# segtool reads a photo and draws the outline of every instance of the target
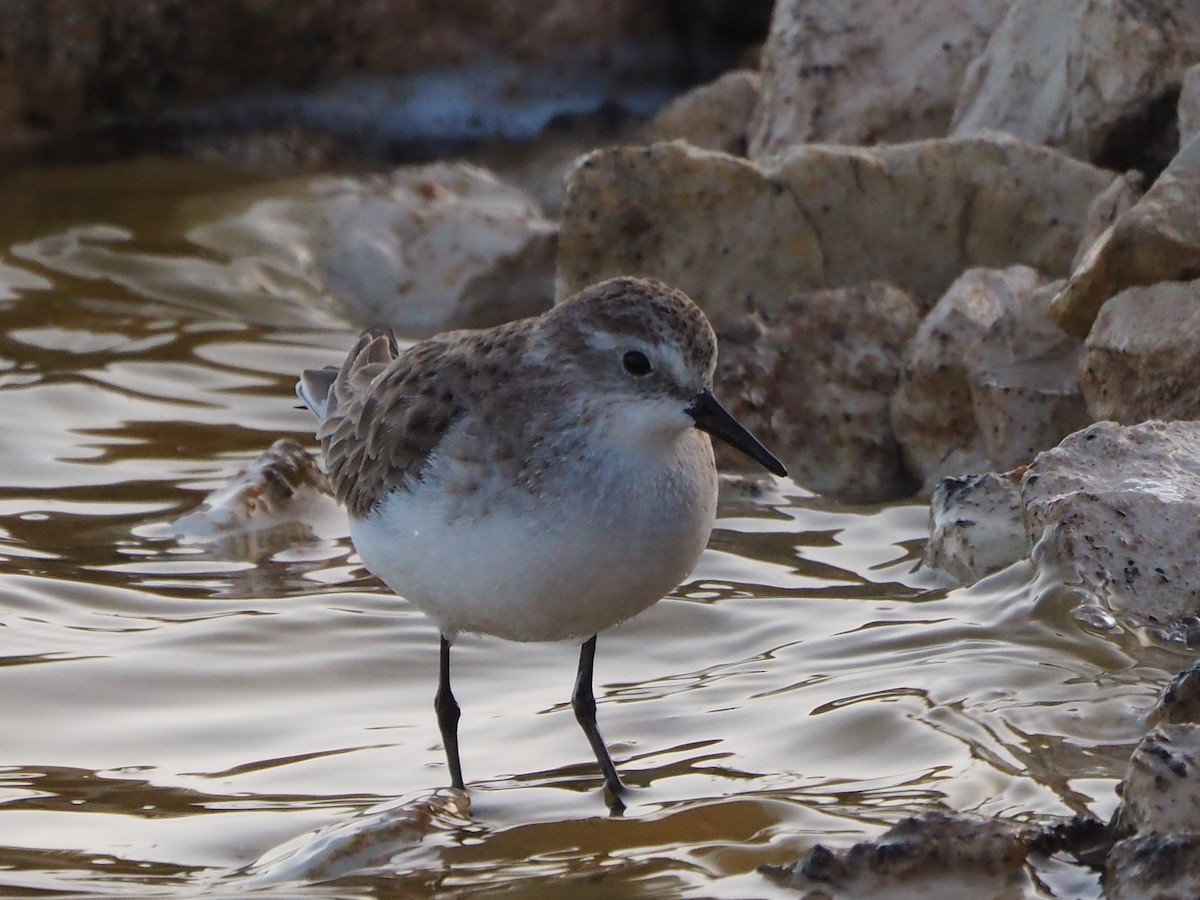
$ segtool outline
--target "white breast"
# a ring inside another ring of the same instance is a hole
[[[459,631],[484,633],[519,641],[548,641],[587,637],[641,612],[675,587],[691,572],[708,540],[716,507],[716,476],[708,437],[690,427],[668,448],[631,466],[623,455],[606,459],[600,468],[584,466],[557,490],[524,503],[501,503],[464,517],[460,501],[443,488],[452,471],[435,469],[415,490],[393,492],[369,517],[351,521],[351,537],[368,570],[431,617],[448,637]]]

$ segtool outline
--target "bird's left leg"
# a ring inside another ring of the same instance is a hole
[[[459,789],[464,789],[457,736],[457,726],[460,716],[460,709],[452,693],[450,683],[450,643],[443,634],[440,643],[440,659],[438,688],[434,704],[453,787]]]
[[[585,733],[602,770],[606,786],[611,796],[611,805],[615,809],[622,809],[624,805],[619,798],[624,789],[606,746],[599,732],[596,720],[596,703],[593,690],[593,671],[597,637],[593,636],[582,645],[577,676],[572,697],[572,705],[576,718]]]

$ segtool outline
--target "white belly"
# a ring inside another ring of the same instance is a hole
[[[693,430],[678,453],[661,466],[603,479],[576,478],[570,488],[534,506],[501,502],[476,515],[462,516],[459,504],[431,479],[411,492],[395,491],[368,518],[351,520],[351,537],[368,570],[430,616],[448,638],[460,631],[485,633],[517,641],[548,641],[589,637],[646,609],[679,584],[693,569],[707,543],[716,511],[716,477],[707,438]]]

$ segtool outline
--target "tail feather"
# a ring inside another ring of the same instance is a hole
[[[314,369],[304,370],[300,379],[296,385],[296,394],[301,401],[318,419],[323,421],[326,417],[329,395],[339,371],[336,367],[330,366],[320,369]]]
[[[322,422],[327,418],[332,408],[336,409],[340,401],[354,393],[354,388],[371,379],[382,368],[395,359],[400,350],[391,329],[381,326],[375,326],[362,334],[340,368],[331,366],[320,369],[304,370],[296,388],[297,395],[306,407]]]

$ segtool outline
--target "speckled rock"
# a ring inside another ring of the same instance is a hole
[[[1194,550],[1200,543],[1200,422],[1150,422],[1128,427],[1105,421],[1069,435],[1054,449],[1040,453],[1020,476],[1021,528],[1004,540],[1010,549],[1026,541],[1046,591],[1063,591],[1077,602],[1076,614],[1098,627],[1110,627],[1118,621],[1162,640],[1194,643],[1200,635],[1200,564]],[[1012,521],[1009,497],[997,489],[1000,482],[982,481],[983,491],[965,490],[952,483],[944,489],[931,516],[931,525],[972,519],[982,507],[991,515],[988,524],[998,528]],[[941,546],[930,550],[928,560],[967,581],[984,575],[989,567],[971,559],[976,552],[969,529],[944,527]],[[962,480],[966,489],[976,486],[971,479]]]
[[[758,98],[760,78],[756,71],[741,69],[726,73],[712,83],[696,88],[673,101],[658,113],[645,127],[644,140],[650,143],[674,140],[682,140],[701,148],[741,156],[746,155],[750,118]]]
[[[1034,142],[1059,147],[1080,158],[1108,164],[1130,152],[1128,145],[1136,140],[1140,152],[1157,137],[1165,147],[1174,143],[1174,99],[1187,66],[1200,57],[1200,7],[1175,0],[1145,0],[1135,3],[1100,0],[1016,0],[980,55],[970,66],[954,117],[953,134],[964,135],[999,129]],[[1158,166],[1169,160],[1169,150]]]
[[[988,473],[942,479],[934,491],[930,506],[930,536],[925,553],[925,564],[948,573],[964,584],[970,584],[1029,555],[1030,547],[1023,520],[1024,512],[1020,494],[1021,469],[1008,473]]]
[[[601,150],[584,157],[566,180],[559,249],[557,296],[562,298],[590,283],[617,274],[647,274],[680,286],[719,323],[743,313],[748,302],[768,314],[796,292],[883,280],[893,283],[927,309],[965,268],[1025,263],[1050,274],[1067,272],[1091,201],[1111,183],[1112,175],[1058,153],[1001,136],[935,141],[867,149],[825,146],[799,147],[766,167],[678,142]]]
[[[1149,419],[1200,419],[1200,312],[1200,280],[1185,283],[1167,282],[1124,290],[1103,305],[1085,343],[1086,350],[1081,382],[1089,413],[1094,420],[1110,419],[1129,425]]]
[[[903,464],[889,417],[889,400],[898,382],[903,350],[919,321],[919,312],[909,296],[885,283],[872,283],[862,287],[798,294],[766,318],[751,313],[719,329],[721,355],[715,380],[717,392],[732,413],[778,454],[795,480],[816,492],[854,501],[878,502],[910,494],[916,486]],[[745,468],[738,455],[719,452],[722,466]]]
[[[1119,830],[1135,833],[1159,832],[1165,834],[1200,833],[1200,724],[1163,724],[1155,727],[1141,740],[1132,755],[1122,785],[1122,804],[1118,818]]]
[[[1154,706],[1146,716],[1150,725],[1169,724],[1193,724],[1200,725],[1200,661],[1177,674],[1161,692]]]
[[[904,372],[892,404],[892,421],[910,470],[932,491],[942,477],[995,470],[1003,471],[1029,462],[1038,451],[1053,446],[1067,434],[1088,422],[1077,381],[1077,364],[1081,345],[1046,321],[1045,308],[1055,289],[1029,267],[1017,266],[1002,270],[970,269],[954,283],[921,324],[906,353]]]
[[[407,336],[421,336],[453,328],[482,327],[542,312],[552,304],[555,227],[528,196],[480,168],[462,164],[437,164],[401,168],[387,174],[310,180],[291,197],[259,201],[240,217],[194,230],[189,236],[200,244],[234,253],[276,254],[292,268],[332,294],[354,320],[364,325],[385,323]]]
[[[1115,221],[1088,250],[1074,268],[1067,283],[1052,304],[1051,314],[1062,327],[1075,334],[1086,336],[1103,304],[1114,295],[1129,287],[1165,281],[1186,281],[1200,277],[1200,138],[1195,138],[1184,147],[1141,199]]]
[[[1200,545],[1200,422],[1149,422],[1130,427],[1102,421],[1068,437],[1056,449],[1040,454],[1022,478],[1026,530],[1035,540],[1034,556],[1039,565],[1065,582],[1080,585],[1126,622],[1150,628],[1164,638],[1184,640],[1188,620],[1200,612],[1200,560],[1194,549]]]
[[[758,158],[807,142],[870,144],[943,136],[946,132],[964,71],[1004,12],[1006,0],[788,0],[778,0],[763,57],[763,91],[752,130],[751,155]]]
[[[1200,895],[1200,834],[1168,834],[1148,833],[1121,841],[1114,846],[1106,861],[1104,877],[1104,897],[1109,900],[1193,900]]]
[[[984,820],[969,816],[936,812],[902,820],[874,841],[858,843],[842,853],[835,853],[818,844],[796,863],[786,866],[762,868],[766,875],[781,885],[803,891],[805,897],[893,897],[950,896],[967,900],[1024,895],[1021,888],[1033,886],[1024,867],[1031,837],[1024,829],[1000,820]]]

